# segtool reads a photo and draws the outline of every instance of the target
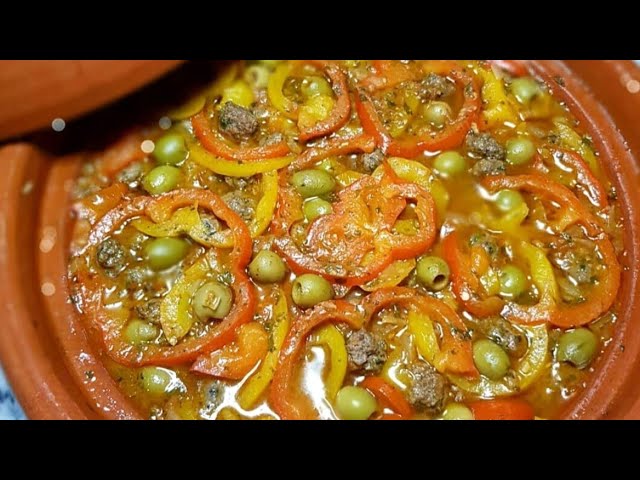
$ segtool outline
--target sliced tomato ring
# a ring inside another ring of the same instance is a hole
[[[436,235],[436,219],[435,206],[431,195],[419,185],[399,182],[391,172],[378,179],[366,175],[340,192],[333,213],[319,217],[310,225],[303,252],[289,235],[276,239],[275,244],[295,273],[314,273],[329,278],[344,280],[347,286],[360,285],[373,279],[393,261],[415,257],[425,251],[432,245]],[[407,235],[394,232],[393,225],[407,205],[407,200],[414,201],[418,226],[416,235]]]

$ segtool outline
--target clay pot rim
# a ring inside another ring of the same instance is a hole
[[[11,284],[17,275],[10,276],[9,267],[15,267],[6,253],[2,252],[4,235],[11,231],[11,226],[6,223],[9,199],[31,176],[26,168],[10,169],[10,174],[0,181],[0,187],[6,184],[6,188],[0,189],[0,282],[8,286],[0,292],[0,315],[15,315],[21,317],[23,322],[13,322],[0,338],[0,356],[8,378],[26,414],[31,418],[65,419],[78,418],[96,418],[99,414],[85,402],[80,401],[81,394],[78,388],[70,387],[68,375],[57,368],[60,364],[51,361],[51,347],[44,344],[36,326],[30,322],[29,308],[19,284]],[[636,365],[628,361],[614,379],[611,370],[621,356],[608,348],[598,365],[597,375],[578,398],[568,406],[564,413],[564,418],[594,418],[610,416],[611,412],[602,410],[621,403],[619,389],[630,388],[631,376]],[[637,188],[631,189],[631,179],[623,179],[621,163],[615,161],[608,172],[623,194],[623,205],[625,209],[625,247],[632,257],[627,267],[633,269],[628,278],[625,293],[628,300],[620,311],[620,317],[625,318],[624,327],[616,330],[616,337],[628,338],[633,333],[628,325],[633,311],[640,310],[639,300],[638,274],[640,262],[640,195]],[[579,106],[589,112],[590,121],[595,121],[608,136],[605,143],[620,143],[613,120],[591,93],[585,92],[586,86],[577,78],[571,78],[568,68],[557,61],[556,69],[564,70],[568,89],[572,95],[581,96]],[[26,144],[5,147],[11,154],[25,157],[24,167],[31,157],[37,154]],[[625,401],[623,417],[640,419],[640,398],[634,402]],[[614,61],[612,67],[640,79],[638,67],[630,62]],[[629,167],[640,158],[640,152],[626,151],[626,157]],[[640,335],[636,335],[634,360],[640,361]],[[595,409],[590,405],[597,396],[606,398],[605,404],[601,402]],[[606,383],[614,383],[615,389],[608,391],[601,387]],[[46,167],[42,167],[41,177],[46,175]],[[640,98],[632,97],[639,107]]]

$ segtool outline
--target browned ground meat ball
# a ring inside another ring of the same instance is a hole
[[[410,370],[412,381],[408,393],[408,400],[419,413],[425,411],[432,414],[439,413],[443,408],[446,395],[446,382],[444,377],[440,374],[429,364],[422,362],[413,366]]]
[[[255,209],[254,200],[246,194],[240,191],[235,191],[225,194],[222,198],[226,204],[245,221],[249,221],[254,217]]]
[[[384,160],[384,153],[380,150],[375,150],[371,153],[362,155],[362,163],[365,170],[371,172],[375,170]]]
[[[449,96],[455,91],[455,85],[445,77],[434,73],[429,73],[427,77],[422,80],[420,84],[420,95],[424,98],[431,100],[433,100]]]
[[[563,248],[552,253],[550,258],[554,264],[568,276],[572,278],[577,284],[588,284],[593,282],[595,277],[595,270],[594,266],[595,259],[593,253],[585,249],[574,246],[567,248]]]
[[[258,121],[254,114],[248,109],[231,102],[226,102],[220,111],[219,116],[219,127],[221,131],[231,136],[238,141],[247,140],[256,133],[259,127]]]
[[[506,155],[505,150],[489,133],[476,133],[472,131],[467,134],[465,144],[470,153],[482,158],[498,160],[504,160]]]
[[[518,358],[523,356],[526,352],[528,344],[526,336],[508,321],[500,317],[491,317],[482,321],[481,326],[481,331],[504,349],[510,354]]]
[[[245,190],[247,188],[253,183],[255,182],[256,178],[255,176],[251,177],[234,177],[224,176],[225,183],[235,189]]]
[[[506,166],[504,161],[493,159],[483,159],[478,160],[470,170],[471,173],[475,176],[483,177],[490,175],[496,175],[503,174],[506,170]]]
[[[380,371],[387,358],[387,345],[385,341],[378,336],[363,329],[352,332],[347,339],[346,346],[348,354],[348,366],[351,371],[362,371],[376,373]]]
[[[139,267],[134,267],[126,270],[126,287],[129,289],[135,289],[139,288],[143,286],[148,277],[148,272],[145,268]]]
[[[284,140],[284,137],[282,133],[278,132],[274,132],[260,139],[259,144],[261,146],[265,146],[278,144]]]
[[[107,238],[98,247],[96,256],[98,264],[104,269],[114,271],[120,270],[124,266],[126,259],[126,254],[124,249],[118,241],[112,238]]]
[[[161,299],[154,298],[140,305],[136,306],[136,312],[138,316],[142,319],[152,323],[160,323],[160,311]]]
[[[478,159],[469,171],[475,176],[482,176],[503,174],[506,170],[505,157],[505,150],[489,133],[483,133],[479,134],[472,131],[466,136],[465,144],[469,152]]]

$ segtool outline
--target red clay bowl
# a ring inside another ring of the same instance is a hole
[[[139,418],[139,414],[131,402],[123,396],[101,363],[99,354],[88,342],[75,311],[69,301],[65,275],[69,237],[68,190],[79,164],[79,156],[53,158],[28,144],[13,144],[0,149],[5,174],[0,177],[0,358],[20,402],[29,417],[36,419]],[[595,366],[595,371],[584,391],[573,399],[561,416],[573,419],[640,419],[640,163],[640,124],[637,120],[640,109],[640,70],[630,61],[534,61],[532,67],[569,106],[592,136],[604,159],[603,164],[617,188],[623,210],[626,250],[622,288],[619,295],[620,315],[614,337]],[[560,76],[565,82],[555,81]]]

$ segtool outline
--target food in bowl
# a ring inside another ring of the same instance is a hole
[[[516,61],[380,61],[265,61],[232,63],[210,87],[148,126],[130,132],[108,150],[96,154],[84,166],[73,188],[75,221],[70,249],[69,274],[71,297],[114,380],[145,417],[156,419],[517,419],[554,418],[584,386],[614,330],[624,244],[616,194],[586,131],[544,83]]]

